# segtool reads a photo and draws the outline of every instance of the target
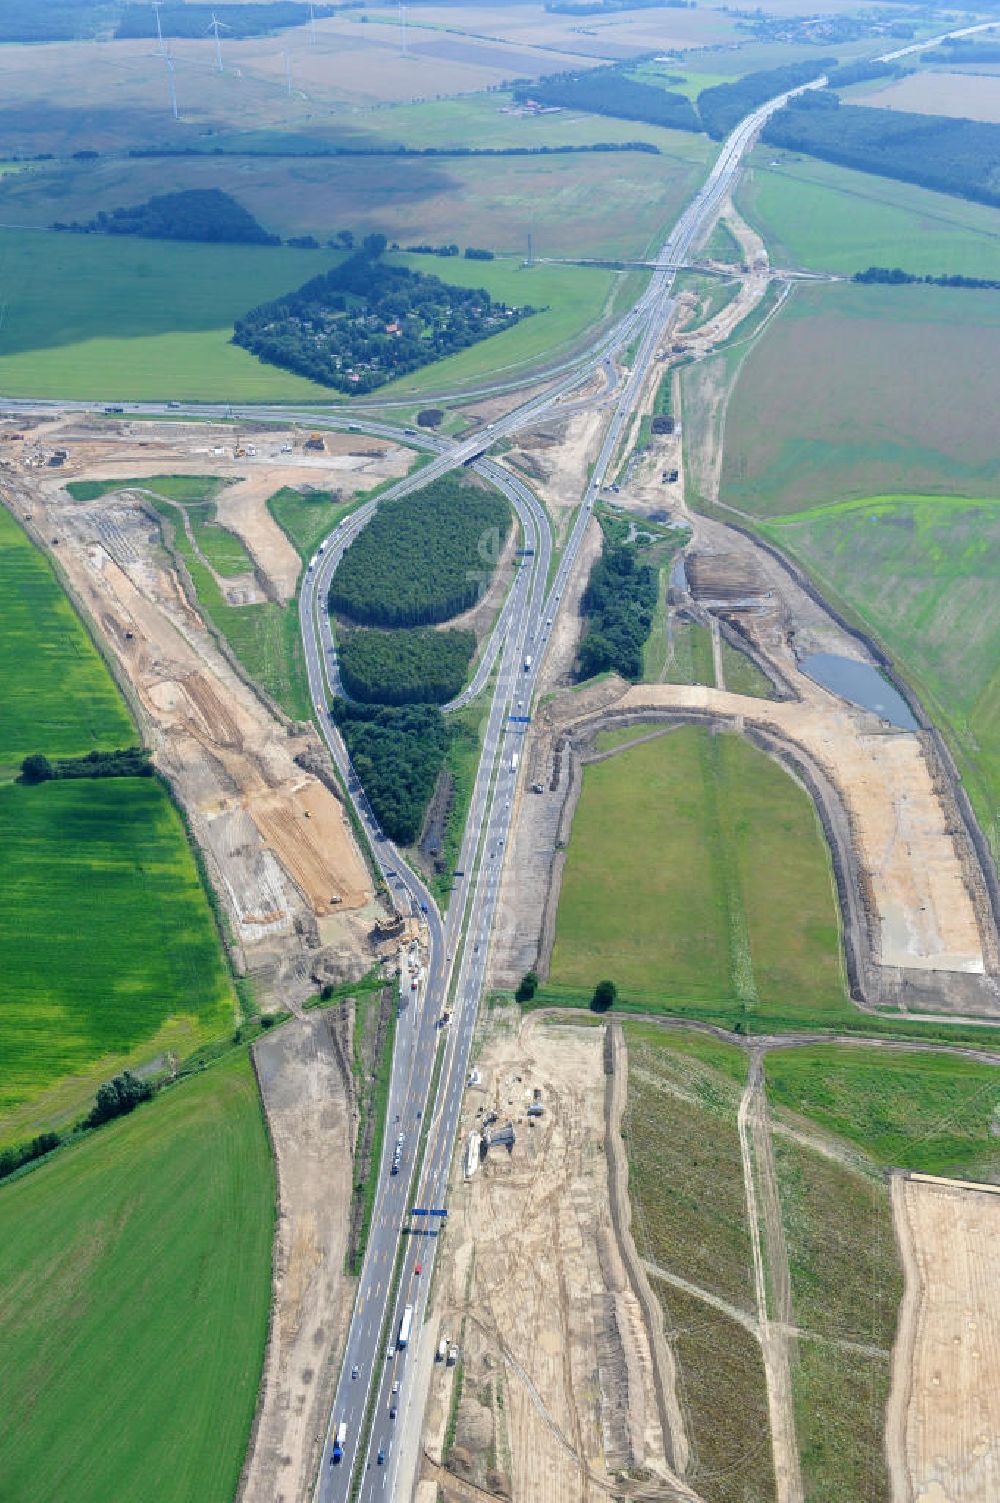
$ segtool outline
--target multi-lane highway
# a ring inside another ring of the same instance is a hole
[[[443,1208],[513,807],[524,722],[511,716],[528,715],[549,631],[597,497],[629,425],[669,320],[674,268],[710,228],[763,121],[789,97],[784,95],[757,110],[725,140],[708,178],[663,245],[656,269],[640,300],[580,366],[485,429],[454,445],[408,431],[404,436],[436,451],[428,464],[384,494],[403,495],[464,463],[476,468],[509,496],[522,524],[526,552],[471,690],[479,691],[495,667],[496,680],[451,903],[443,919],[421,879],[381,832],[328,713],[330,695],[340,687],[326,603],[331,577],[345,549],[370,518],[374,501],[340,523],[310,567],[299,603],[312,696],[320,723],[398,907],[427,913],[428,963],[419,990],[400,1016],[379,1191],[316,1490],[321,1503],[349,1498],[356,1474],[362,1500],[393,1496],[404,1491],[397,1440],[410,1404],[421,1405],[421,1395],[412,1392],[412,1356],[397,1340],[404,1309],[413,1308],[413,1342],[419,1338],[440,1218],[413,1218],[412,1208]],[[639,338],[629,377],[615,396],[601,451],[554,578],[547,587],[553,545],[547,518],[529,489],[484,454],[496,441],[548,416],[610,352]],[[401,436],[390,426],[364,421],[363,430]],[[431,1079],[438,1048],[442,1057],[438,1085],[431,1098]],[[413,1162],[423,1132],[427,1133],[423,1162]],[[397,1145],[400,1151],[399,1173],[390,1172]],[[334,1439],[341,1433],[344,1439],[335,1460]]]

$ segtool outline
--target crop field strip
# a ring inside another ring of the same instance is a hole
[[[993,431],[998,396],[996,350],[1000,303],[994,293],[929,287],[870,287],[834,285],[797,288],[742,365],[727,413],[721,501],[746,515],[766,519],[825,503],[894,493],[1000,495],[1000,468]],[[768,424],[758,422],[762,406],[771,414]]]
[[[180,1083],[124,1120],[112,1123],[0,1191],[0,1339],[6,1356],[0,1374],[0,1469],[8,1495],[24,1503],[71,1497],[78,1503],[146,1503],[154,1477],[157,1503],[229,1503],[235,1492],[257,1399],[271,1295],[270,1265],[274,1218],[274,1176],[256,1085],[245,1051]]]
[[[94,749],[110,750],[136,740],[133,723],[90,637],[67,600],[52,569],[6,510],[0,507],[0,627],[4,649],[0,657],[0,774],[12,775],[24,757],[39,751],[51,756],[75,756]]]
[[[8,877],[0,896],[0,1002],[6,1042],[5,1070],[0,1087],[0,1139],[18,1140],[76,1113],[104,1073],[169,1049],[182,1057],[232,1026],[236,1003],[215,924],[181,820],[160,782],[138,777],[49,783],[34,787],[0,783],[0,823]],[[114,683],[47,563],[4,510],[0,514],[0,601],[8,643],[18,648],[4,655],[4,699],[14,712],[4,717],[9,777],[23,756],[35,752],[57,757],[135,744],[137,735]]]

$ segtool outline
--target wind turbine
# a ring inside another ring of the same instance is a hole
[[[176,94],[174,74],[174,62],[168,44],[163,54],[166,67],[171,107],[173,117],[175,121],[179,119],[179,114]]]
[[[310,23],[310,41],[311,45],[315,45],[316,41],[315,13],[313,0],[310,0],[309,9]]]
[[[291,63],[291,59],[290,52],[285,48],[282,53],[285,66],[285,73],[287,94],[291,97],[293,90],[292,86]]]
[[[158,45],[158,51],[161,56],[164,55],[164,42],[162,33],[160,13],[160,7],[163,0],[152,0],[152,7],[154,11],[156,26]]]
[[[216,59],[215,70],[221,75],[224,71],[221,46],[220,29],[231,29],[228,24],[219,21],[213,11],[211,21],[205,34],[214,33]]]
[[[405,4],[400,0],[399,7],[399,16],[401,43],[401,56],[407,57],[406,11]]]

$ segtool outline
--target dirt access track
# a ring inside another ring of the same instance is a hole
[[[351,980],[366,971],[374,958],[369,936],[376,914],[371,883],[319,738],[310,726],[292,724],[256,693],[206,626],[162,542],[159,525],[141,501],[125,492],[89,503],[73,503],[49,470],[22,464],[4,469],[5,493],[14,511],[42,547],[48,547],[74,600],[94,626],[162,772],[178,796],[205,857],[210,879],[228,915],[235,961],[254,978],[261,1004],[294,1008],[324,980]],[[158,449],[154,472],[183,469],[183,443],[168,432],[169,454]],[[72,425],[46,425],[45,443],[57,441],[73,455]],[[124,467],[133,476],[137,456],[131,453]],[[186,469],[200,470],[200,457]]]
[[[343,1274],[351,1199],[351,1155],[356,1125],[350,1065],[350,1008],[342,1006],[291,1020],[254,1045],[254,1064],[275,1152],[278,1192],[271,1321],[258,1407],[238,1498],[240,1503],[303,1503],[311,1496],[348,1322],[355,1282]]]
[[[615,1162],[607,1136],[615,1137],[625,1087],[622,1075],[617,1108],[604,1027],[554,1026],[527,1018],[489,1040],[476,1064],[481,1080],[466,1093],[449,1201],[448,1229],[439,1249],[431,1314],[420,1341],[432,1371],[423,1432],[423,1471],[417,1494],[420,1503],[432,1503],[439,1485],[447,1501],[491,1494],[523,1503],[580,1503],[641,1494],[645,1488],[661,1498],[695,1499],[664,1454],[664,1423],[643,1305],[627,1270],[639,1268],[629,1232],[627,1173],[609,1173]],[[511,1120],[517,1137],[512,1151],[495,1147],[469,1180],[465,1176],[467,1139],[489,1111],[499,1109],[499,1123]],[[431,1360],[442,1334],[461,1346],[461,1369]],[[671,1448],[683,1451],[680,1415],[670,1386],[667,1425]],[[453,1426],[449,1424],[460,1369],[462,1390]],[[543,1115],[528,1119],[527,1108],[538,1099]],[[622,1477],[636,1471],[647,1480],[637,1486]],[[652,1340],[665,1347],[659,1325]]]
[[[916,1174],[893,1177],[893,1208],[905,1275],[905,1288],[893,1361],[893,1384],[887,1419],[887,1449],[892,1485],[892,1503],[995,1503],[1000,1491],[1000,1187],[975,1185]]]

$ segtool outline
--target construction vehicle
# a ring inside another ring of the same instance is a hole
[[[325,440],[322,434],[318,432],[313,432],[309,436],[304,445],[305,450],[325,452]]]
[[[449,1349],[447,1354],[446,1365],[452,1367],[456,1365],[459,1355],[459,1347],[453,1344]]]
[[[447,1356],[449,1348],[449,1337],[443,1336],[439,1342],[436,1355],[436,1361],[444,1361]]]

